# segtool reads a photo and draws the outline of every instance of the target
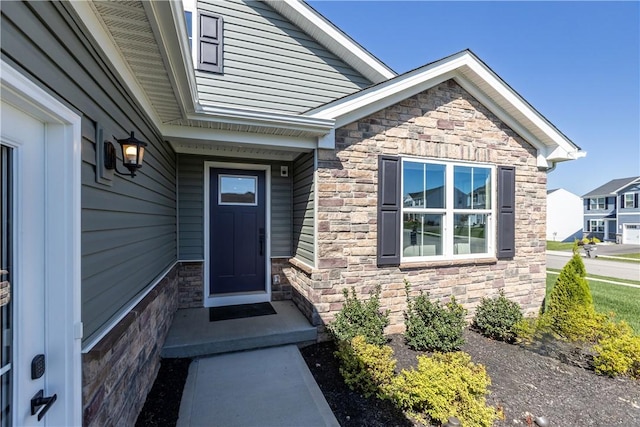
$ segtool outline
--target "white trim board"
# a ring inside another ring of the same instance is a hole
[[[47,288],[45,294],[45,322],[56,327],[45,330],[46,351],[65,362],[57,364],[64,371],[55,373],[56,378],[64,378],[56,382],[57,403],[56,420],[63,425],[82,425],[82,381],[81,340],[82,336],[81,305],[81,117],[6,63],[0,60],[1,100],[43,122],[45,131],[44,140],[45,147],[44,156],[45,195],[44,206],[44,251],[46,255],[44,273]],[[16,260],[15,274],[20,277],[20,271],[29,268],[27,260]],[[20,206],[23,193],[16,190],[16,204]],[[16,323],[16,337],[20,336],[20,325]],[[19,158],[16,167],[20,173],[21,164]],[[24,356],[20,355],[13,360],[24,360]],[[19,157],[21,148],[17,147]]]
[[[269,302],[271,299],[271,166],[262,164],[227,163],[216,161],[204,161],[204,214],[203,218],[204,226],[204,252],[205,258],[204,262],[203,283],[203,301],[205,307],[210,307],[261,302]],[[211,297],[210,288],[210,264],[209,260],[210,246],[210,184],[210,169],[212,168],[251,170],[260,170],[265,171],[265,189],[266,195],[265,218],[266,239],[265,244],[266,253],[265,254],[265,292],[257,292],[237,294],[227,296]]]

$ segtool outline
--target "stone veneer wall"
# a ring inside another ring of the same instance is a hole
[[[271,288],[271,301],[292,300],[292,289],[286,274],[284,273],[283,269],[289,266],[289,260],[285,258],[272,258],[271,263],[271,279],[272,283]],[[279,284],[274,283],[273,278],[277,274],[281,280]]]
[[[320,150],[318,154],[317,186],[318,264],[316,269],[303,268],[294,261],[287,271],[295,294],[308,301],[298,306],[311,305],[315,308],[306,315],[312,319],[314,310],[322,324],[331,321],[342,305],[342,289],[354,286],[363,297],[379,283],[382,287],[382,308],[391,310],[391,324],[387,332],[401,332],[404,327],[403,311],[406,305],[403,279],[409,279],[416,293],[420,290],[428,291],[433,298],[447,299],[453,294],[472,313],[482,297],[496,294],[502,288],[506,295],[521,304],[526,313],[537,312],[545,293],[546,173],[536,167],[536,150],[522,139],[456,83],[451,80],[336,130],[336,150]],[[376,266],[378,157],[382,155],[408,155],[429,158],[469,161],[516,166],[516,256],[512,259],[486,259],[471,261],[430,262],[380,268]]]
[[[195,262],[181,262],[178,271],[178,309],[193,308],[198,308],[203,307],[203,289],[204,264],[200,261]]]
[[[157,375],[160,359],[160,352],[177,308],[178,270],[179,266],[175,266],[137,306],[93,348],[83,356],[82,364],[83,378],[83,425],[100,427],[117,425],[133,426]]]
[[[193,308],[198,308],[203,307],[203,303],[204,263],[200,261],[184,262],[179,263],[178,276],[178,309]],[[284,258],[272,258],[271,265],[272,294],[271,301],[288,300],[292,300],[292,295],[291,285],[283,269],[289,265],[288,259]],[[280,284],[273,283],[273,275],[280,275]]]

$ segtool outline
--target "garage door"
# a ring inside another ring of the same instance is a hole
[[[640,224],[625,224],[623,231],[623,240],[622,238],[624,244],[640,244]]]

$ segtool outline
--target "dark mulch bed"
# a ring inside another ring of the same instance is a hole
[[[465,331],[466,345],[461,349],[471,355],[473,362],[484,364],[492,381],[488,403],[503,408],[505,419],[496,423],[495,427],[527,425],[527,415],[548,417],[551,426],[565,427],[604,426],[622,425],[627,426],[640,426],[640,382],[625,378],[613,379],[597,375],[592,371],[566,363],[557,359],[541,355],[538,347],[535,352],[517,345],[513,345],[488,339],[472,331]],[[365,399],[347,388],[339,375],[337,362],[332,356],[335,347],[329,343],[322,343],[302,349],[303,355],[341,426],[410,426],[415,425],[386,402],[375,399]],[[394,335],[389,338],[399,369],[415,366],[416,356],[423,353],[413,351],[406,346],[401,335]],[[546,351],[557,354],[561,352]]]
[[[505,419],[496,423],[494,427],[527,426],[526,415],[547,417],[553,427],[620,426],[640,426],[640,382],[625,378],[614,379],[596,375],[593,371],[574,365],[587,366],[582,358],[571,356],[572,349],[559,348],[552,345],[538,345],[532,349],[487,339],[472,331],[465,331],[466,343],[462,349],[471,355],[473,362],[484,364],[492,381],[488,403],[503,408]],[[339,373],[337,360],[333,356],[335,345],[325,342],[302,348],[302,354],[336,417],[342,426],[399,427],[421,426],[409,419],[389,402],[373,398],[366,399],[346,386]],[[174,426],[177,420],[180,400],[191,359],[163,359],[158,376],[135,426]],[[422,353],[413,351],[406,346],[401,335],[394,335],[389,338],[399,369],[413,367],[417,356]],[[554,357],[542,356],[553,353]]]
[[[178,418],[180,403],[186,380],[191,359],[162,359],[156,379],[148,395],[143,408],[137,419],[136,427],[160,427],[175,426]]]

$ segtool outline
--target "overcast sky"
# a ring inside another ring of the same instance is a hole
[[[580,196],[612,179],[640,175],[640,2],[501,2],[371,1],[309,1],[310,5],[395,71],[402,73],[465,49],[469,48],[495,72],[570,139],[588,153],[585,159],[561,163],[548,176],[548,189],[563,188]]]

